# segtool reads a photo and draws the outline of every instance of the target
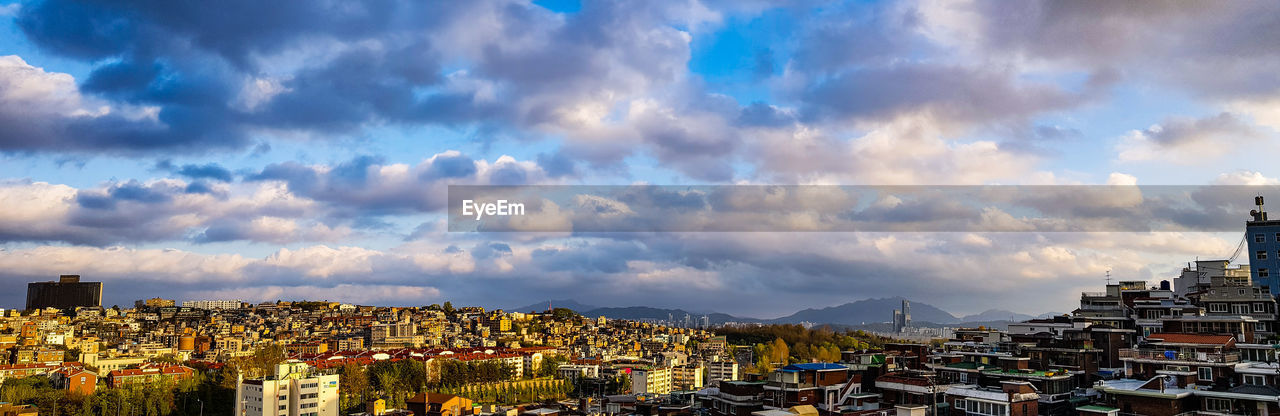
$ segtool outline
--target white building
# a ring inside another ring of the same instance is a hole
[[[740,379],[739,371],[739,367],[737,363],[733,361],[714,361],[706,363],[707,384],[714,386],[717,381],[735,381]]]
[[[312,375],[308,365],[296,361],[278,365],[274,377],[264,379],[242,380],[237,383],[236,401],[241,406],[238,415],[243,416],[339,416],[339,375]]]
[[[219,309],[240,309],[242,302],[241,300],[189,300],[182,303],[182,307],[187,307],[199,309],[206,309],[210,310]]]
[[[559,377],[565,379],[588,378],[598,378],[600,375],[600,365],[581,365],[567,364],[557,367],[557,373]]]
[[[654,394],[669,394],[672,390],[672,368],[668,367],[656,367],[648,368],[638,367],[631,370],[631,386],[633,394],[645,393]]]
[[[1179,276],[1173,279],[1174,293],[1179,296],[1185,296],[1198,290],[1206,289],[1211,283],[1212,277],[1218,276],[1237,277],[1251,276],[1252,271],[1249,264],[1242,264],[1232,268],[1226,260],[1196,260],[1194,264],[1188,263]],[[1260,273],[1270,273],[1261,270]]]

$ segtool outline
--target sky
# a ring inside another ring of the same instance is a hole
[[[770,318],[866,298],[902,296],[962,314],[997,308],[1033,314],[1074,309],[1080,291],[1100,290],[1108,270],[1115,279],[1156,281],[1174,277],[1188,260],[1229,256],[1240,232],[1016,232],[488,233],[448,231],[445,208],[448,185],[994,185],[1279,185],[1280,106],[1280,4],[1273,2],[1176,2],[912,0],[894,1],[591,1],[344,2],[306,1],[131,4],[53,0],[11,3],[0,0],[0,307],[22,308],[26,283],[74,273],[105,284],[104,304],[129,305],[142,298],[275,300],[320,299],[378,305],[464,304],[503,308],[568,297],[592,305],[673,307]]]

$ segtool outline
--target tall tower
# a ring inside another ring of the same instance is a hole
[[[1257,209],[1250,211],[1250,220],[1246,222],[1246,233],[1245,238],[1248,244],[1248,257],[1253,281],[1255,285],[1267,288],[1273,296],[1280,294],[1280,220],[1270,221],[1264,207],[1264,200],[1262,196],[1257,196],[1254,201]]]
[[[904,298],[902,301],[902,325],[903,329],[911,327],[910,302]]]

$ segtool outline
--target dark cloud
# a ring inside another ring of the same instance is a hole
[[[433,162],[427,171],[430,179],[443,178],[462,178],[474,175],[477,171],[476,162],[467,156],[462,154],[438,156]]]
[[[1198,119],[1184,118],[1172,118],[1165,121],[1156,127],[1146,129],[1142,132],[1148,139],[1162,146],[1172,147],[1208,141],[1222,143],[1254,139],[1263,135],[1258,128],[1230,113],[1224,112],[1213,116]]]
[[[768,127],[784,127],[792,125],[797,122],[794,116],[773,106],[763,102],[754,102],[742,108],[741,112],[737,118],[737,123],[745,126]]]
[[[568,176],[574,176],[578,173],[575,160],[559,150],[552,153],[539,153],[536,159],[537,164],[552,178],[558,178]]]
[[[180,175],[193,179],[208,179],[225,182],[233,181],[234,177],[233,173],[229,170],[216,163],[207,163],[202,165],[192,164],[187,164],[177,168],[173,171]]]
[[[888,120],[904,114],[923,112],[945,120],[968,122],[983,122],[1024,119],[1043,112],[1070,108],[1085,101],[1089,92],[1071,92],[1053,85],[1017,81],[1014,74],[991,69],[923,64],[909,64],[900,66],[861,69],[845,73],[809,86],[803,95],[807,119]]]

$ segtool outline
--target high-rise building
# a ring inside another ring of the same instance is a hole
[[[58,281],[40,282],[33,282],[28,284],[26,308],[30,310],[47,308],[70,309],[77,307],[101,307],[102,282],[80,282],[80,275],[61,275]]]
[[[892,324],[894,332],[904,332],[906,328],[910,328],[910,302],[904,299],[902,302],[902,308],[899,310],[894,310]]]
[[[1264,209],[1264,201],[1261,195],[1254,199],[1258,209],[1250,211],[1251,219],[1246,224],[1246,239],[1248,246],[1248,255],[1252,278],[1255,284],[1268,289],[1273,296],[1280,294],[1280,220],[1269,220]]]
[[[335,374],[328,375],[312,374],[310,366],[299,362],[287,362],[277,366],[274,376],[262,379],[240,380],[237,385],[236,398],[239,408],[234,414],[238,416],[286,415],[291,416],[337,416],[339,412],[339,375]]]

